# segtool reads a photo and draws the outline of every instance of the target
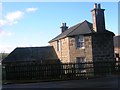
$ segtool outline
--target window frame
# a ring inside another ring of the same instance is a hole
[[[86,62],[86,58],[84,57],[76,57],[76,65],[77,63],[76,67],[78,70],[79,71],[84,73],[85,71],[86,73],[86,69],[84,69],[86,65],[84,63]],[[79,61],[78,62],[78,60],[79,60]],[[82,63],[83,63],[83,64],[82,65]]]
[[[75,39],[76,43],[76,48],[80,48],[84,49],[85,47],[84,43],[85,39],[84,41],[84,35],[79,35],[75,37],[76,41]]]
[[[61,45],[60,40],[57,40],[57,51],[60,51],[61,49]]]

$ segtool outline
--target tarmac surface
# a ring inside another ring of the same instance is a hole
[[[32,90],[45,88],[44,89],[50,88],[48,89],[53,88],[62,88],[60,89],[65,88],[87,88],[85,89],[90,88],[101,88],[101,90],[112,90],[110,89],[114,90],[112,89],[116,90],[120,90],[120,76],[115,76],[111,75],[113,76],[108,76],[99,78],[83,79],[79,80],[75,80],[61,81],[45,82],[33,83],[17,84],[8,84],[2,85],[2,90],[14,90],[12,89],[17,90],[28,90],[26,89]]]

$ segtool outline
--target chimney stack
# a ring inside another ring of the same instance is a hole
[[[94,6],[94,8],[97,8],[97,3],[95,3]]]
[[[62,24],[61,28],[60,26],[62,33],[69,28],[66,26],[66,23],[62,23]]]
[[[105,29],[105,24],[104,11],[106,9],[101,9],[101,5],[96,3],[94,4],[94,8],[95,9],[91,10],[92,14],[93,24],[93,28],[95,32],[103,32]]]

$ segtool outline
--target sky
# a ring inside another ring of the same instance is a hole
[[[62,23],[66,22],[68,27],[70,27],[85,20],[86,20],[92,23],[92,16],[91,11],[94,7],[94,3],[96,2],[4,2],[0,3],[0,48],[0,52],[4,52],[9,53],[17,47],[37,47],[46,46],[50,44],[48,42],[62,32],[60,28],[62,24]],[[98,2],[100,3],[102,8],[105,9],[105,17],[106,29],[111,31],[118,35],[118,3],[116,2]]]

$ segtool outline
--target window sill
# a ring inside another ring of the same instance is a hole
[[[85,49],[85,47],[81,47],[79,48],[75,48],[78,49]]]

